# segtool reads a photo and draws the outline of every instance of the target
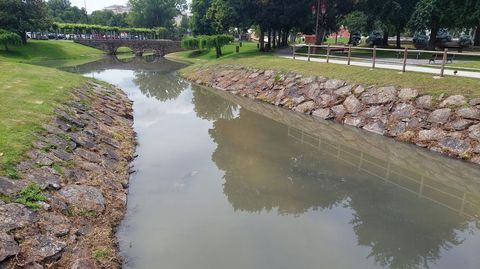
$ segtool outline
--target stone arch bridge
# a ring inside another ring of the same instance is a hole
[[[117,51],[121,47],[125,47],[129,48],[133,51],[136,56],[142,56],[146,52],[153,52],[157,56],[163,56],[170,53],[181,51],[183,50],[181,47],[180,41],[164,40],[127,40],[123,39],[101,40],[82,39],[78,39],[74,41],[80,44],[98,49],[105,51],[110,55],[116,55]]]

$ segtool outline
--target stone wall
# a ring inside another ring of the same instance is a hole
[[[134,155],[135,141],[133,129],[132,103],[120,89],[91,82],[82,88],[73,91],[72,100],[56,109],[54,118],[47,124],[43,124],[43,131],[37,134],[27,158],[17,166],[18,179],[0,177],[0,237],[0,268],[121,268],[121,260],[118,256],[115,229],[123,217],[126,206],[130,163]],[[29,204],[20,199],[26,186],[33,186],[40,189],[44,199],[33,201]]]
[[[236,66],[227,65],[225,66],[204,66],[196,68],[184,76],[188,79],[199,84],[275,105],[326,120],[330,120],[363,129],[370,132],[394,138],[400,141],[413,143],[419,146],[451,157],[464,159],[480,165],[480,97],[469,101],[463,96],[459,95],[437,98],[427,95],[420,95],[416,89],[399,89],[395,87],[367,87],[360,85],[348,84],[344,81],[322,77],[308,77],[293,73],[283,74],[270,70],[254,70]]]

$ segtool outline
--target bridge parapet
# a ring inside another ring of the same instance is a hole
[[[153,51],[155,55],[164,57],[164,55],[175,52],[182,51],[181,44],[179,41],[165,40],[134,40],[118,39],[106,40],[84,39],[78,39],[74,41],[80,44],[102,50],[106,52],[111,55],[116,55],[118,48],[123,47],[127,47],[131,49],[137,56],[142,56],[145,52],[149,51]]]

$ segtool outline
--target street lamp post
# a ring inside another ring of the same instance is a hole
[[[325,30],[326,16],[328,8],[328,0],[318,0],[316,8],[315,7],[316,13],[316,28],[315,32],[316,36],[316,45],[320,45],[324,42],[323,41]]]

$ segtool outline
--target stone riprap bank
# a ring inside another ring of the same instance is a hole
[[[50,123],[42,125],[44,130],[38,134],[26,159],[17,166],[18,179],[0,177],[0,193],[3,201],[0,200],[0,268],[121,268],[121,262],[117,254],[117,245],[115,237],[115,229],[123,217],[126,207],[130,162],[133,158],[135,144],[133,128],[132,104],[120,89],[91,82],[84,87],[73,91],[72,101],[56,109],[54,118]],[[33,201],[36,211],[21,204],[19,193],[29,185],[42,190],[43,201]]]
[[[326,120],[330,120],[360,128],[381,135],[393,137],[401,141],[413,143],[417,145],[449,156],[463,159],[480,165],[480,98],[469,100],[459,95],[435,98],[429,95],[420,95],[416,89],[398,89],[394,87],[365,87],[361,85],[348,84],[344,81],[322,77],[307,77],[293,73],[283,74],[270,70],[254,70],[241,67],[228,65],[220,66],[216,65],[191,68],[183,76],[194,82],[245,97],[266,102],[302,113],[309,114]]]

